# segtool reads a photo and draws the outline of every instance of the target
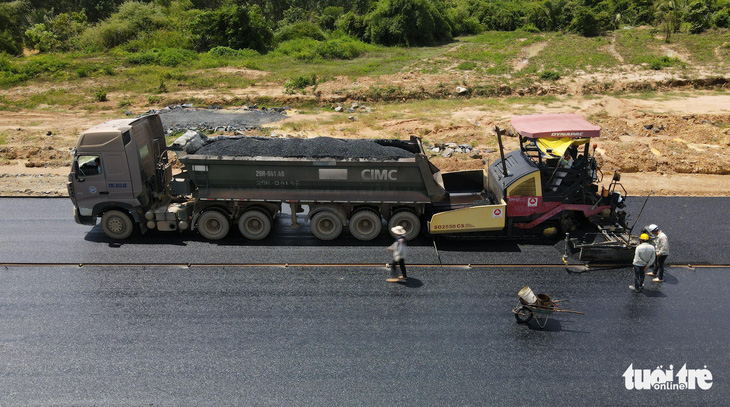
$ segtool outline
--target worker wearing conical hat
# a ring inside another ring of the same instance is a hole
[[[392,234],[396,236],[395,242],[386,249],[393,252],[393,261],[391,264],[391,278],[389,278],[385,281],[392,282],[405,282],[407,278],[405,263],[406,248],[407,248],[405,236],[407,231],[401,226],[396,226],[391,229]],[[398,278],[396,272],[396,262],[399,266],[401,272]]]

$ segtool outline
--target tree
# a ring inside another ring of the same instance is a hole
[[[42,52],[57,51],[69,51],[76,48],[78,44],[79,36],[87,26],[86,15],[82,10],[82,12],[62,13],[54,17],[47,17],[46,22],[42,23],[36,24],[25,32],[27,38],[33,48]]]
[[[686,6],[686,2],[679,0],[662,0],[657,3],[657,18],[659,27],[665,35],[665,40],[668,44],[673,33],[679,30],[681,23],[681,17],[682,9]]]
[[[427,45],[439,41],[451,39],[451,28],[441,11],[430,0],[380,0],[374,10],[367,17],[366,37],[373,43],[385,45]]]
[[[23,51],[23,28],[27,11],[27,3],[20,1],[11,1],[13,2],[0,3],[0,52],[4,52],[13,55],[21,55]]]
[[[555,31],[564,27],[564,21],[566,1],[564,0],[546,0],[541,4],[541,8],[544,13],[548,31]]]
[[[196,38],[195,43],[198,50],[205,51],[217,46],[225,46],[235,49],[251,49],[261,52],[266,52],[272,44],[274,35],[269,23],[263,17],[258,6],[251,6],[247,7],[232,5],[208,12],[201,13],[192,25],[192,30]]]
[[[703,1],[694,1],[688,6],[684,16],[684,21],[689,24],[689,32],[695,34],[703,31],[710,26],[710,9]]]

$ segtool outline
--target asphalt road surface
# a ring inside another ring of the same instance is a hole
[[[0,332],[0,405],[244,405],[259,406],[301,405],[616,405],[726,405],[730,394],[730,347],[727,337],[730,315],[726,309],[730,268],[726,247],[730,231],[727,220],[711,215],[728,206],[726,198],[651,198],[638,224],[659,223],[669,236],[673,248],[664,284],[648,282],[642,295],[627,290],[633,275],[629,268],[586,269],[560,266],[560,244],[513,242],[436,242],[424,239],[412,245],[408,285],[384,283],[388,273],[383,266],[354,267],[348,263],[385,263],[387,238],[365,245],[345,237],[330,247],[284,224],[277,227],[278,238],[253,245],[232,237],[221,243],[207,243],[194,234],[146,236],[136,242],[117,245],[102,236],[100,229],[73,224],[68,201],[56,199],[0,199],[0,264]],[[518,303],[517,293],[525,284],[556,299],[569,299],[562,306],[586,315],[552,312],[543,330],[534,322],[518,325],[511,311]],[[669,389],[629,390],[626,386],[628,368],[655,374],[671,369]],[[703,378],[690,381],[710,388],[680,389],[682,371]],[[36,265],[38,263],[122,263],[116,266]],[[513,266],[454,267],[465,264],[512,264]],[[310,263],[314,266],[281,267],[283,263]],[[632,202],[637,214],[643,199]],[[239,263],[246,266],[214,265],[218,263]]]
[[[388,254],[382,249],[393,242],[385,232],[376,240],[364,243],[352,238],[346,231],[334,242],[322,242],[312,236],[307,225],[292,230],[287,213],[277,218],[271,237],[259,242],[246,241],[234,230],[223,241],[209,242],[196,233],[152,232],[120,244],[106,237],[99,225],[93,227],[74,224],[71,201],[67,199],[6,198],[0,201],[0,263],[56,263],[85,264],[102,263],[125,264],[134,263],[175,264],[299,264],[303,263],[378,264],[388,261]],[[636,222],[636,231],[650,223],[657,223],[669,236],[671,248],[670,264],[709,264],[730,265],[730,251],[725,249],[730,239],[730,221],[724,213],[730,202],[730,198],[679,198],[651,197],[637,219],[645,200],[639,197],[630,197],[626,211],[631,215],[629,224]],[[562,242],[545,241],[481,240],[470,241],[424,237],[409,243],[409,262],[427,264],[536,264],[561,265],[565,247]],[[299,222],[304,224],[304,216],[299,214]]]

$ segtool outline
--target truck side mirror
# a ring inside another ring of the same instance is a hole
[[[615,172],[613,176],[613,180],[617,182],[619,182],[621,178],[621,176],[619,172]]]

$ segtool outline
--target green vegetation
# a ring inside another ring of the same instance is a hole
[[[0,96],[0,109],[15,109],[50,105],[87,106],[92,109],[175,102],[175,98],[196,98],[199,90],[216,89],[216,95],[230,97],[231,103],[244,103],[229,90],[255,86],[258,82],[275,83],[287,93],[315,93],[334,78],[375,77],[413,72],[447,76],[420,88],[379,80],[359,91],[371,100],[436,99],[452,96],[455,85],[467,87],[469,96],[496,96],[510,93],[503,88],[533,85],[535,81],[557,81],[577,71],[591,73],[631,64],[648,70],[675,69],[697,64],[720,67],[730,65],[730,0],[684,2],[663,0],[603,0],[399,0],[315,1],[152,0],[134,1],[112,0],[57,0],[51,9],[42,0],[0,1],[0,90],[20,85],[35,88],[22,97]],[[257,70],[263,73],[239,75],[245,70]]]

